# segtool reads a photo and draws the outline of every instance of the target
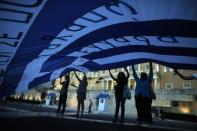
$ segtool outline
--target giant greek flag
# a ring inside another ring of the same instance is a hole
[[[77,70],[86,72],[100,70],[115,68],[126,66],[133,64],[151,61],[157,63],[173,68],[192,69],[197,69],[197,0],[0,0],[0,86],[0,95],[9,95],[18,92],[25,91],[37,85],[57,78],[62,76],[67,72],[73,70]]]

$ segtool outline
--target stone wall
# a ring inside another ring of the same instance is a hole
[[[165,90],[158,90],[160,89],[156,90],[155,91],[157,98],[158,99],[154,100],[152,106],[158,108],[162,108],[169,112],[183,113],[194,114],[196,115],[197,113],[196,108],[197,110],[197,103],[196,98],[197,90],[195,89],[189,89]],[[92,110],[93,112],[97,111],[97,101],[96,96],[102,91],[87,91],[87,97],[85,101],[85,110],[88,111],[89,103],[90,98],[93,102]],[[136,115],[136,111],[134,97],[134,90],[131,91],[132,95],[132,99],[130,100],[126,100],[125,109],[125,114],[132,115]],[[110,96],[110,97],[107,101],[106,113],[110,113],[113,114],[115,110],[115,104],[114,91],[107,91],[106,94],[107,92]],[[76,91],[70,91],[69,90],[67,103],[70,108],[77,109],[77,102],[76,95]],[[175,104],[173,103],[177,103],[177,105]]]

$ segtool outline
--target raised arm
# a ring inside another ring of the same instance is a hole
[[[74,73],[76,77],[78,80],[78,81],[82,81],[81,80],[78,76],[74,70]]]
[[[65,81],[63,81],[63,77],[61,77],[60,84],[64,84]],[[70,73],[71,72],[68,73],[64,75],[66,81],[66,79],[67,75],[69,78]],[[67,80],[70,81],[70,79]]]
[[[134,79],[137,80],[140,78],[138,77],[134,67],[134,65],[132,65],[133,75]]]
[[[63,77],[61,77],[60,81],[60,85],[61,84],[65,83],[63,81]]]
[[[125,66],[124,68],[127,73],[127,74],[126,78],[129,79],[130,75],[130,74],[127,68]]]
[[[88,77],[85,75],[87,74],[83,72],[84,76]]]
[[[112,74],[110,69],[109,72],[109,73],[112,79],[116,81],[117,80]]]
[[[180,75],[178,76],[185,80],[194,80],[195,79],[192,75],[190,76],[185,76],[180,73],[180,71],[179,73],[177,69],[174,69],[174,72],[178,75]]]
[[[152,81],[153,77],[153,69],[152,62],[149,62],[150,67],[148,79],[151,81]]]

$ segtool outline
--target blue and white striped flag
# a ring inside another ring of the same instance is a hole
[[[151,61],[174,68],[193,69],[197,69],[197,2],[196,0],[105,0],[23,0],[0,0],[0,67],[1,71],[0,80],[1,85],[0,90],[0,95],[7,95],[27,90],[37,85],[57,78],[69,71],[75,69],[87,72],[126,66],[136,63]]]

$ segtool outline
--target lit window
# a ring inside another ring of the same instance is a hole
[[[94,74],[96,73],[92,72],[91,73],[91,77],[94,77]]]
[[[167,72],[167,68],[165,66],[163,70],[165,72]]]
[[[137,64],[135,65],[134,66],[135,70],[138,71],[139,69],[139,65]]]
[[[149,64],[146,64],[145,67],[145,71],[148,71],[150,68]]]
[[[168,72],[166,71],[172,72],[173,70],[173,69],[168,67],[164,67],[164,72]]]
[[[159,66],[160,65],[156,64],[156,71],[159,72]]]
[[[191,89],[191,83],[183,83],[183,89]]]
[[[127,70],[128,69],[130,71],[132,71],[132,66],[128,66]]]
[[[168,69],[170,70],[168,71],[173,72],[173,69],[171,68]]]
[[[166,89],[173,89],[173,84],[171,83],[166,83]]]

